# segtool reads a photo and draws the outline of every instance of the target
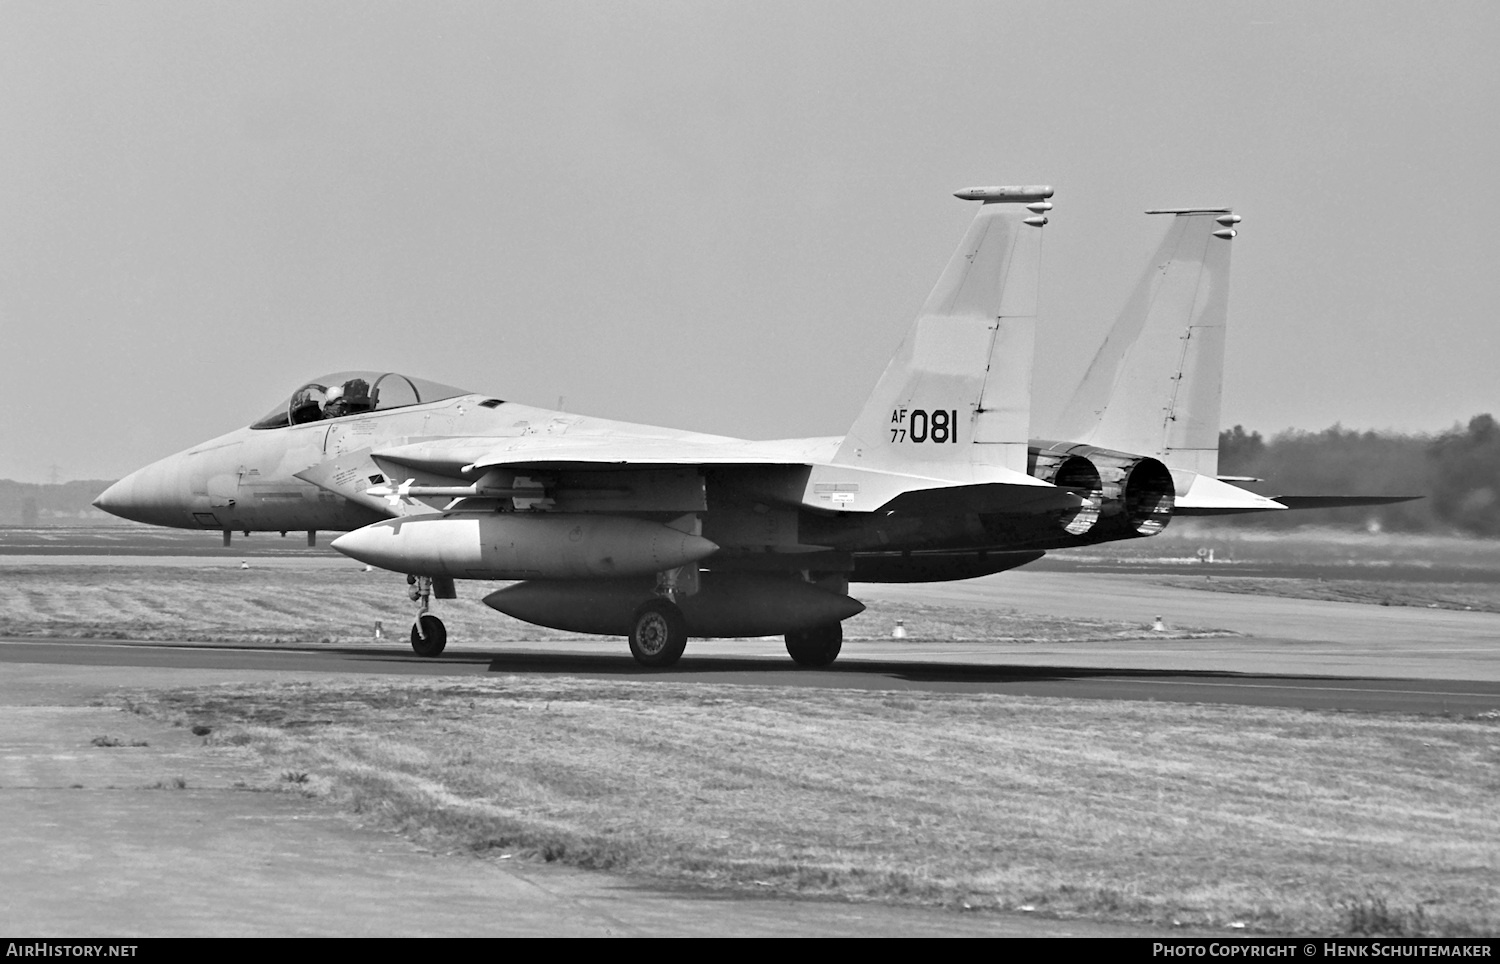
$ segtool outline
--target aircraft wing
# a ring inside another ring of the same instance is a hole
[[[773,501],[829,511],[874,512],[897,500],[922,491],[952,507],[974,505],[969,511],[1042,511],[1074,509],[1083,501],[1073,494],[1023,474],[996,466],[969,482],[826,462],[839,440],[811,439],[758,442],[706,437],[608,437],[443,438],[418,441],[371,452],[371,460],[393,481],[412,480],[455,496],[453,488],[474,485],[476,479],[501,477],[533,484],[532,474],[650,472],[711,468],[740,473],[754,484],[759,495]]]
[[[805,444],[763,443],[707,437],[626,437],[610,436],[558,437],[529,435],[512,438],[442,438],[382,448],[375,453],[380,460],[458,477],[489,468],[534,469],[597,468],[633,465],[649,466],[749,464],[754,465],[807,464],[818,440],[806,440]]]

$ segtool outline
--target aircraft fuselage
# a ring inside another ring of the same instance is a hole
[[[162,459],[126,476],[101,495],[96,505],[114,514],[151,525],[226,531],[351,531],[392,517],[386,500],[365,493],[380,484],[400,484],[368,458],[369,451],[428,440],[479,438],[495,443],[537,435],[560,439],[604,438],[729,443],[760,452],[785,453],[782,464],[611,473],[599,466],[517,474],[538,485],[548,510],[606,512],[663,519],[693,511],[701,518],[702,535],[720,545],[719,566],[741,556],[740,569],[792,568],[791,553],[808,557],[830,553],[1037,548],[1068,541],[1050,513],[1006,516],[1002,532],[995,516],[975,511],[855,513],[809,510],[798,503],[811,471],[807,463],[827,460],[842,442],[838,437],[757,442],[589,417],[496,400],[482,394],[470,394],[403,408],[268,428],[240,428]],[[343,476],[315,484],[297,476],[313,467],[338,465]],[[401,513],[429,513],[444,508],[453,499],[426,499],[422,506],[410,501]],[[505,510],[527,509],[526,500],[511,500]]]

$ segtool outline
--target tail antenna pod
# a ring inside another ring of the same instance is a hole
[[[1214,237],[1230,241],[1238,235],[1235,227],[1242,219],[1240,215],[1236,214],[1228,207],[1202,207],[1200,208],[1170,208],[1148,209],[1145,214],[1197,215],[1212,214],[1220,215],[1213,220],[1222,227],[1211,232]]]
[[[1049,185],[1027,185],[1023,186],[999,186],[967,188],[955,193],[955,197],[965,200],[979,200],[986,204],[997,203],[1010,203],[1037,204],[1040,210],[1050,210],[1051,204],[1046,200],[1054,195],[1054,188]]]

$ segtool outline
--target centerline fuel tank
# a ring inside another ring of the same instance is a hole
[[[865,605],[850,597],[789,576],[766,573],[730,571],[700,573],[700,591],[677,599],[691,637],[732,637],[778,635],[839,622],[863,611]],[[502,588],[483,598],[485,605],[529,623],[574,632],[624,636],[631,631],[639,605],[652,598],[653,581],[647,578],[580,581],[533,580]]]

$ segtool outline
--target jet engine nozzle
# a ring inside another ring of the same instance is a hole
[[[1052,453],[1040,453],[1031,449],[1031,475],[1073,493],[1085,500],[1082,506],[1064,513],[1059,520],[1069,535],[1082,535],[1091,531],[1100,519],[1104,486],[1099,470],[1089,459],[1076,455],[1060,455]]]
[[[331,542],[334,549],[362,562],[402,573],[469,579],[582,579],[648,575],[696,562],[713,554],[719,547],[709,540],[651,521],[627,517],[556,513],[482,513],[444,512],[379,522],[345,534]]]
[[[1096,507],[1091,514],[1081,510],[1064,526],[1068,532],[1089,543],[1153,535],[1163,530],[1170,521],[1175,504],[1175,487],[1170,471],[1157,459],[1088,445],[1062,442],[1044,442],[1030,447],[1029,470],[1034,477],[1074,492]]]

